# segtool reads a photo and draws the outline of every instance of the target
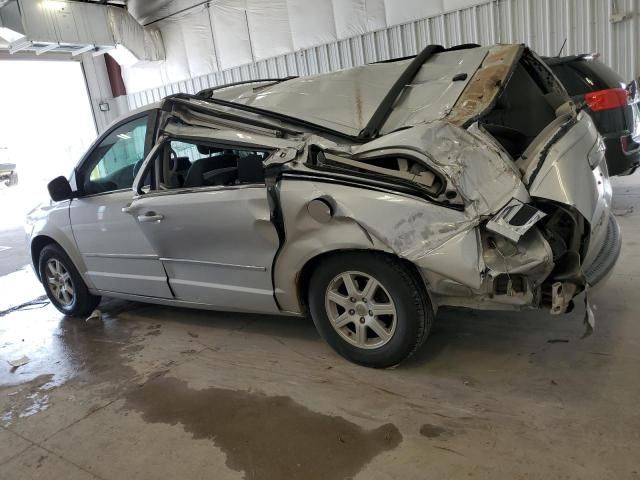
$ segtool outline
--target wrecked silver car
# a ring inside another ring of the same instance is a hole
[[[552,73],[536,55],[521,44],[488,47],[462,46],[449,49],[431,45],[414,57],[303,78],[269,79],[174,95],[115,124],[96,141],[69,178],[59,177],[48,185],[53,201],[29,214],[31,252],[35,268],[52,302],[65,314],[86,315],[98,304],[100,295],[171,305],[275,314],[310,315],[323,338],[348,359],[367,366],[384,367],[397,364],[417,350],[427,336],[438,305],[490,309],[542,308],[558,315],[572,309],[574,296],[602,282],[615,264],[620,250],[619,228],[610,212],[611,195],[602,142],[588,114],[578,111]]]

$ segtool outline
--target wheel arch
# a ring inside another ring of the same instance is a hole
[[[37,277],[41,281],[39,269],[39,260],[42,250],[48,245],[54,244],[61,248],[63,247],[55,240],[51,237],[47,235],[38,235],[31,240],[30,247],[31,258],[33,267]]]
[[[417,266],[413,263],[392,253],[381,250],[358,248],[352,248],[348,249],[336,249],[323,252],[308,259],[296,276],[297,297],[303,314],[308,314],[308,295],[309,283],[314,270],[321,262],[332,256],[352,252],[363,252],[383,256],[394,259],[407,268],[407,269],[416,280],[422,290],[422,293],[429,299],[433,309],[434,304],[429,293],[425,282]]]
[[[91,289],[93,286],[88,280],[84,274],[86,270],[85,266],[80,257],[79,259],[77,252],[73,251],[67,243],[45,233],[40,233],[32,238],[30,242],[30,249],[32,264],[37,277],[41,281],[39,269],[39,260],[42,250],[49,245],[55,245],[65,252],[89,288]]]

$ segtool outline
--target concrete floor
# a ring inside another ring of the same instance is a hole
[[[30,259],[25,242],[25,231],[23,226],[17,227],[4,228],[0,225],[0,277],[21,269],[24,265],[29,263]]]
[[[0,235],[0,277],[19,270],[30,261],[25,242],[24,218],[30,209],[47,198],[42,196],[47,193],[46,186],[36,181],[22,182],[16,186],[6,187],[3,182],[0,182]]]
[[[307,479],[351,478],[364,479],[486,478],[491,479],[640,479],[640,417],[639,400],[640,322],[636,301],[640,288],[640,176],[616,182],[615,212],[623,229],[623,256],[608,284],[593,295],[597,319],[595,334],[583,340],[582,307],[567,316],[553,317],[541,312],[512,313],[441,310],[430,337],[415,358],[398,368],[380,371],[358,367],[339,358],[319,339],[310,320],[182,310],[110,300],[102,303],[103,321],[64,318],[50,306],[14,312],[0,318],[0,450],[0,478],[120,479],[124,478]],[[28,269],[0,278],[0,310],[43,293]],[[31,362],[12,371],[4,361],[27,355]]]

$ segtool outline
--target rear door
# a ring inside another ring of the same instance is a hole
[[[272,153],[273,149],[226,144],[222,147],[174,138],[165,142],[156,159],[149,159],[158,173],[158,182],[154,189],[136,198],[131,205],[130,214],[151,244],[167,272],[169,283],[177,299],[187,302],[211,305],[223,310],[237,310],[275,313],[279,311],[274,299],[271,271],[274,258],[279,246],[278,234],[271,220],[271,212],[265,183],[263,161]]]
[[[80,197],[71,201],[69,212],[74,238],[88,270],[87,274],[97,289],[101,291],[166,298],[173,298],[162,265],[152,246],[138,227],[137,223],[130,215],[123,212],[130,204],[134,195],[132,187],[134,177],[140,167],[151,142],[150,115],[146,112],[123,121],[102,136],[87,155],[76,172],[76,180]]]

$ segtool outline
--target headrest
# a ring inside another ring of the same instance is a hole
[[[202,145],[197,145],[197,148],[200,154],[210,156],[214,154],[220,153],[224,151],[224,149],[215,147],[204,146]]]
[[[185,157],[176,157],[172,158],[172,167],[176,167],[171,169],[177,172],[189,169],[191,165],[191,161],[190,161],[189,157],[183,156]]]

